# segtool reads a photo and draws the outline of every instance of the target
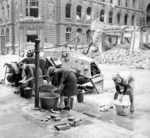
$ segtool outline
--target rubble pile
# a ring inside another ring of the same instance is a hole
[[[94,55],[93,53],[91,57],[95,59],[99,64],[109,64],[114,65],[129,66],[133,68],[140,69],[150,70],[150,50],[141,50],[138,52],[134,52],[133,54],[129,55],[129,46],[119,46],[115,47],[109,50],[102,53],[102,54],[97,53]]]

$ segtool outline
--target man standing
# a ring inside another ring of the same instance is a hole
[[[134,91],[134,82],[135,82],[134,78],[130,72],[122,72],[120,73],[116,73],[116,74],[112,76],[112,80],[114,81],[115,85],[115,87],[116,91],[114,96],[114,100],[117,99],[119,94],[122,95],[119,100],[122,101],[123,96],[125,95],[129,95],[131,104],[130,108],[130,112],[133,113],[134,111],[134,93],[133,95]]]

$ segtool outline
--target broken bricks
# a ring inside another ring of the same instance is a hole
[[[66,130],[71,128],[70,124],[66,123],[62,123],[60,124],[54,125],[54,129],[55,128],[60,131],[61,130]]]
[[[55,121],[60,121],[61,119],[61,117],[57,115],[49,115],[42,118],[39,118],[40,121],[47,122],[51,119],[53,119]]]
[[[80,125],[80,121],[83,121],[81,119],[73,117],[69,117],[68,120],[69,121],[71,121],[69,123],[70,125],[75,127]]]
[[[60,131],[61,130],[66,130],[71,128],[72,127],[70,126],[75,127],[80,125],[80,121],[83,121],[81,119],[73,117],[69,117],[68,120],[70,122],[65,122],[60,124],[54,125],[54,128]]]

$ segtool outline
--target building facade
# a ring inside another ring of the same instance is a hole
[[[72,37],[73,32],[81,32],[85,34],[90,34],[90,26],[92,21],[98,18],[102,22],[105,24],[110,24],[115,25],[113,24],[124,25],[139,25],[144,24],[147,19],[149,24],[149,15],[147,18],[142,11],[149,12],[148,7],[150,2],[147,0],[0,0],[0,40],[1,52],[8,53],[17,53],[22,51],[28,49],[34,48],[34,40],[38,38],[41,40],[40,45],[42,47],[45,45],[50,46],[53,44],[63,44],[71,40],[73,36]],[[86,37],[80,39],[80,43],[84,44],[90,41]]]

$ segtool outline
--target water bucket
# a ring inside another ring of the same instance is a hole
[[[80,92],[79,90],[77,96],[77,100],[80,104],[81,103],[84,101],[84,97],[85,91],[83,90]]]
[[[117,100],[116,99],[113,103],[113,109],[115,114],[125,116],[128,114],[129,114],[130,104],[131,103],[122,103]]]
[[[73,109],[73,106],[74,98],[71,98],[70,105],[70,109]],[[65,108],[67,106],[68,100],[66,97],[64,100]]]
[[[20,88],[20,95],[21,97],[25,97],[24,87],[25,89],[26,85],[25,85],[21,85]]]
[[[32,95],[33,89],[26,87],[25,89],[24,87],[25,98],[32,98]]]
[[[50,109],[56,108],[58,104],[60,95],[59,95],[55,93],[41,93],[40,96],[40,102],[41,108],[49,110]]]

